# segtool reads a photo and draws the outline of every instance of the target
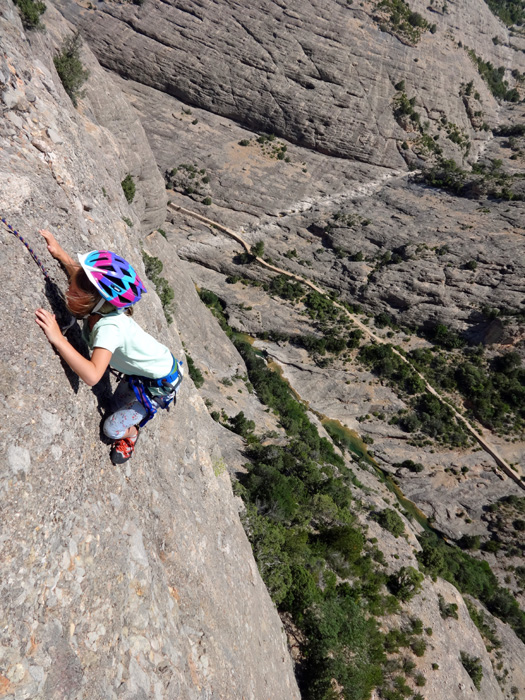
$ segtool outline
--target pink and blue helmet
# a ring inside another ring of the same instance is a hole
[[[90,280],[104,299],[116,307],[122,309],[131,306],[140,300],[142,294],[146,293],[147,291],[134,269],[124,258],[112,252],[104,250],[95,250],[83,255],[78,255],[79,262]]]

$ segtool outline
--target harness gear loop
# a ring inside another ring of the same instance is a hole
[[[140,428],[144,427],[157,413],[157,406],[163,409],[169,410],[171,404],[176,401],[177,392],[183,379],[183,363],[173,358],[173,364],[172,369],[169,374],[164,377],[158,379],[135,375],[126,375],[129,386],[134,391],[136,399],[145,409],[147,413],[138,426]]]

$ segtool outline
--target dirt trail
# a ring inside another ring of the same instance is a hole
[[[479,444],[494,460],[503,472],[525,491],[525,485],[518,474],[516,474],[494,447],[488,442],[480,428],[474,428],[468,420],[430,385],[424,376],[399,351],[392,347],[392,351],[419,376],[424,383],[427,391],[452,410],[457,420],[461,422]],[[225,226],[202,215],[170,202],[170,208],[183,214],[194,218],[228,235],[240,244],[246,252],[250,254],[250,245],[238,234]],[[256,262],[265,268],[293,279],[309,287],[325,297],[330,298],[326,292],[309,280],[266,262],[261,257],[255,257]],[[345,313],[348,318],[371,339],[380,344],[390,344],[374,333],[353,314],[348,311],[344,306],[335,301],[331,300],[334,305]]]

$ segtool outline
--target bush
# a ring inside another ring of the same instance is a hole
[[[128,173],[121,183],[121,186],[128,204],[132,203],[134,199],[136,191],[136,187],[131,174]]]
[[[229,421],[232,431],[240,435],[244,438],[246,438],[251,434],[252,434],[255,428],[255,422],[246,418],[244,412],[240,411],[236,416],[230,418]]]
[[[421,673],[419,673],[415,676],[414,680],[417,687],[422,687],[426,684],[426,680],[425,676]]]
[[[481,687],[481,683],[483,676],[483,668],[479,657],[470,656],[467,652],[461,651],[460,654],[460,659],[462,664],[472,680],[477,690],[479,691]]]
[[[405,460],[401,463],[395,463],[393,467],[400,468],[405,468],[412,472],[417,473],[421,472],[425,469],[421,463],[416,463],[411,460]]]
[[[457,611],[458,609],[458,605],[454,603],[446,603],[444,598],[440,593],[438,596],[438,600],[441,617],[444,619],[449,618],[458,619],[458,615]]]
[[[196,388],[200,388],[204,382],[204,378],[200,370],[196,366],[191,356],[186,352],[186,358],[188,369],[189,374],[191,378],[194,383]],[[218,420],[220,416],[217,412],[213,412],[218,414],[216,420]]]
[[[40,20],[41,15],[45,12],[46,8],[45,3],[37,0],[14,0],[14,4],[17,6],[24,28],[29,30],[36,29],[44,29],[43,25]]]
[[[414,640],[411,644],[411,648],[414,654],[418,657],[422,657],[426,651],[427,645],[426,641],[422,638]]]
[[[69,96],[74,106],[78,107],[78,100],[83,98],[86,92],[80,89],[89,77],[89,71],[84,68],[80,59],[80,49],[82,45],[82,40],[78,32],[64,40],[60,52],[56,54],[53,60],[59,77],[66,92]]]
[[[251,254],[255,257],[262,257],[264,253],[264,243],[263,241],[259,241],[253,245],[250,250]]]
[[[374,516],[377,522],[384,528],[393,534],[396,538],[404,533],[405,529],[404,523],[400,515],[395,510],[387,508],[381,511]]]
[[[330,549],[335,550],[341,553],[347,562],[354,562],[360,557],[364,543],[364,539],[361,532],[349,526],[341,526],[325,530],[320,536],[320,541]]]
[[[173,289],[165,278],[160,276],[163,269],[163,264],[160,259],[149,255],[143,251],[142,255],[145,267],[146,274],[155,285],[156,292],[161,302],[163,310],[167,323],[170,324],[174,321],[171,314],[173,301],[175,295]]]
[[[392,594],[402,601],[407,602],[417,594],[421,590],[421,586],[424,576],[418,571],[409,565],[408,567],[403,567],[397,572],[391,575],[388,579],[387,585]]]

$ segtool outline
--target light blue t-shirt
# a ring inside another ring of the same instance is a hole
[[[173,358],[169,349],[143,330],[131,317],[123,313],[111,313],[98,320],[89,335],[89,345],[91,349],[98,347],[106,349],[113,353],[109,365],[118,371],[128,375],[138,375],[150,378],[160,378],[169,374],[173,365]]]

